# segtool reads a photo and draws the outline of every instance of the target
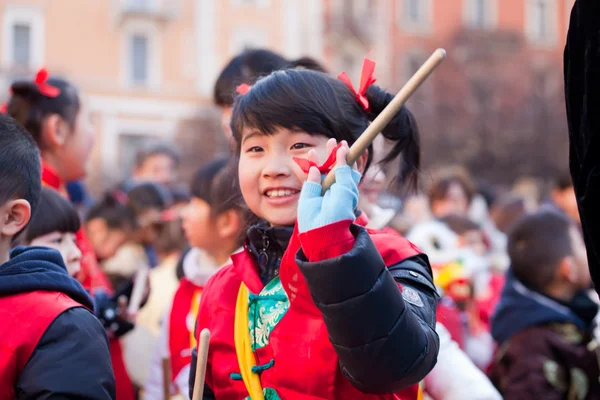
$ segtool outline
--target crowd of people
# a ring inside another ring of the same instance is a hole
[[[85,190],[86,162],[95,141],[84,98],[72,83],[41,70],[34,78],[13,83],[4,115],[0,115],[0,320],[0,399],[191,399],[195,387],[201,385],[204,399],[431,399],[435,400],[554,399],[600,399],[600,338],[596,323],[600,301],[593,288],[587,257],[594,242],[594,189],[583,189],[580,176],[595,170],[574,142],[572,163],[573,181],[567,171],[547,190],[531,177],[521,179],[508,189],[481,182],[459,165],[438,168],[419,181],[419,131],[416,119],[404,106],[353,166],[345,162],[350,147],[394,96],[375,85],[371,69],[365,67],[358,92],[346,79],[338,79],[310,57],[290,61],[269,50],[246,50],[229,61],[215,84],[214,102],[222,111],[222,127],[231,151],[199,166],[190,183],[179,180],[180,155],[175,144],[150,141],[138,150],[129,176],[94,200]],[[587,47],[599,37],[600,7],[592,0],[576,0],[566,54],[566,80],[571,134],[578,128],[589,134],[596,126],[586,124],[594,98],[580,82],[598,66],[598,55]],[[211,332],[205,381],[195,382],[199,335],[204,328]],[[336,182],[322,194],[322,177],[333,170]],[[412,190],[399,195],[391,189],[396,183]]]

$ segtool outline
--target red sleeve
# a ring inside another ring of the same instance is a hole
[[[350,230],[350,227],[353,221],[349,220],[344,220],[299,234],[299,238],[302,249],[309,262],[317,262],[337,257],[347,253],[352,249],[355,239]]]

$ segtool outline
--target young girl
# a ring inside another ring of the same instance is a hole
[[[58,191],[66,197],[65,183],[82,179],[86,174],[86,164],[93,145],[93,128],[77,88],[63,79],[49,78],[47,70],[43,69],[38,72],[34,81],[17,81],[10,86],[11,94],[7,107],[8,114],[21,123],[34,138],[40,150],[42,162],[42,183]],[[97,262],[96,256],[88,242],[84,230],[79,229],[76,236],[77,246],[82,252],[81,269],[77,276],[84,288],[94,293],[99,290],[105,293],[112,293],[112,287]],[[123,400],[133,399],[133,391],[123,364],[119,342],[112,339],[110,344],[117,387],[117,396]]]
[[[81,252],[76,245],[76,240],[75,235],[79,231],[81,223],[77,212],[67,199],[51,188],[43,187],[41,193],[37,209],[25,230],[21,234],[18,240],[19,244],[30,246],[41,246],[55,249],[60,252],[69,275],[76,276],[80,269]]]
[[[189,376],[192,351],[196,345],[194,334],[195,323],[202,291],[207,280],[225,264],[230,262],[230,255],[242,245],[244,233],[244,211],[241,206],[239,187],[236,182],[236,165],[229,163],[228,158],[220,158],[203,165],[193,179],[191,187],[193,197],[184,211],[183,216],[184,229],[192,249],[185,257],[183,263],[184,275],[175,294],[171,308],[164,320],[160,347],[154,356],[155,366],[151,377],[145,387],[147,396],[158,399],[162,394],[162,368],[159,361],[167,356],[170,360],[170,374],[175,392],[184,398],[188,397]]]
[[[203,292],[196,332],[208,327],[211,332],[206,378],[206,394],[212,391],[217,399],[308,399],[398,399],[415,399],[418,391],[416,385],[435,365],[439,342],[434,329],[437,298],[427,258],[403,237],[362,228],[367,223],[356,208],[358,201],[358,182],[369,166],[372,155],[367,150],[353,167],[345,163],[348,148],[390,101],[391,95],[374,86],[357,93],[346,84],[323,73],[306,70],[287,70],[272,73],[236,99],[231,124],[234,137],[238,143],[240,187],[246,204],[263,221],[248,230],[245,248],[232,256],[233,264],[222,269],[209,280]],[[403,154],[399,178],[414,183],[419,159],[418,132],[412,115],[404,107],[382,133],[387,138],[396,142],[384,162]],[[336,183],[321,197],[320,179],[335,162]],[[318,169],[315,165],[329,155],[335,158]],[[312,165],[307,174],[300,166]],[[372,82],[372,77],[364,76],[365,82]]]

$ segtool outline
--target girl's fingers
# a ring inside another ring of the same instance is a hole
[[[328,157],[337,145],[337,140],[334,138],[330,138],[327,142],[326,146],[327,152]]]
[[[309,170],[307,178],[307,182],[311,182],[316,183],[320,185],[321,183],[321,174],[318,168],[312,166]]]
[[[313,162],[317,165],[320,165],[319,160],[318,154],[317,154],[316,150],[312,149],[308,152],[307,156],[308,160]]]
[[[336,157],[336,167],[344,166],[348,164],[346,160],[349,149],[346,141],[343,141],[341,147],[337,150]]]

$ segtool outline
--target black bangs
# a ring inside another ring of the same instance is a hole
[[[80,218],[77,212],[70,202],[56,191],[47,187],[43,187],[37,208],[32,217],[23,235],[23,239],[25,243],[29,243],[34,239],[53,232],[68,233],[77,233],[81,226]]]
[[[277,71],[260,80],[244,95],[238,95],[235,100],[231,124],[233,135],[239,146],[244,129],[251,128],[269,135],[274,134],[279,127],[295,131],[303,131],[313,135],[321,135],[347,141],[351,145],[368,125],[368,116],[361,108],[351,91],[340,81],[324,73],[308,70],[291,69],[282,71]]]

